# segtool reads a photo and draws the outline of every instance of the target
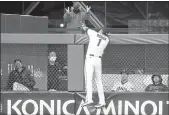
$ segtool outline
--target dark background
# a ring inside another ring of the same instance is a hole
[[[87,5],[92,6],[91,10],[102,22],[104,24],[108,27],[111,28],[111,27],[116,28],[127,28],[127,24],[129,19],[148,19],[146,18],[153,19],[168,19],[169,17],[169,12],[168,14],[169,8],[169,2],[156,2],[158,1],[152,2],[154,1],[146,2],[142,1],[140,2],[136,2],[132,1],[132,2],[125,1],[111,2],[113,1],[101,2],[93,2],[87,1],[89,2],[83,2]],[[72,6],[73,3],[69,1],[65,1],[55,2],[54,1],[46,2],[42,1],[30,14],[30,15],[39,16],[48,16],[49,18],[50,19],[63,20],[64,8],[66,8],[70,6]],[[0,2],[0,11],[1,13],[12,14],[22,14],[29,6],[33,2],[29,1],[19,1],[17,2]],[[154,14],[150,16],[152,17],[148,17],[149,14]]]

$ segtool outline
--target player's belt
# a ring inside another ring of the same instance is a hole
[[[90,54],[90,56],[97,57],[101,58],[101,56],[95,56],[94,54]]]

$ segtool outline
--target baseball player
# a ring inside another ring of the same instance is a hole
[[[85,70],[86,88],[87,92],[86,96],[86,100],[85,103],[82,104],[82,107],[87,105],[93,103],[92,96],[92,82],[93,72],[95,75],[95,81],[97,86],[99,99],[99,103],[94,107],[98,108],[102,107],[106,105],[105,100],[103,88],[101,77],[102,73],[102,64],[101,59],[105,49],[107,46],[109,42],[108,33],[106,33],[104,29],[102,29],[98,32],[94,31],[95,30],[90,29],[83,24],[82,25],[80,28],[86,32],[89,38],[89,41],[88,48],[85,61]]]

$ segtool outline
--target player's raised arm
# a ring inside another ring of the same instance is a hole
[[[81,26],[77,28],[79,28],[85,32],[90,36],[91,35],[97,34],[97,32],[89,28],[83,23],[81,21]]]
[[[81,21],[81,26],[77,27],[80,29],[86,32],[87,32],[89,28],[83,23]]]

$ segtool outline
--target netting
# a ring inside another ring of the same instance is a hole
[[[151,79],[151,75],[154,74],[161,74],[163,79],[163,83],[168,86],[168,45],[160,44],[143,45],[133,44],[122,44],[114,45],[116,44],[111,44],[106,49],[102,59],[102,77],[104,89],[106,91],[110,91],[114,87],[115,83],[120,82],[122,77],[121,73],[124,69],[129,75],[128,74],[129,80],[129,82],[133,84],[134,88],[134,91],[139,92],[145,91],[145,87],[152,83]],[[97,90],[96,85],[93,78],[93,90],[95,91]],[[87,49],[87,44],[85,49],[85,53]]]
[[[143,92],[148,85],[152,83],[151,78],[151,74],[161,74],[163,79],[163,84],[168,85],[168,45],[160,44],[139,45],[133,44],[112,44],[108,46],[102,59],[102,78],[105,91],[110,91],[115,85],[115,83],[120,82],[122,77],[121,71],[125,70],[129,75],[129,81],[134,85],[134,91],[139,92]],[[48,90],[67,91],[67,50],[67,45],[63,45],[32,44],[1,44],[1,90],[8,90],[8,83],[9,75],[14,68],[14,63],[12,62],[16,59],[21,59],[24,66],[31,72],[31,76],[33,76],[36,82],[32,90],[40,90],[38,91]],[[53,51],[56,53],[57,58],[54,66],[49,63],[49,53]],[[9,82],[12,82],[16,80],[13,76]],[[96,86],[94,81],[93,86],[94,91],[96,91]],[[86,54],[87,45],[85,45],[85,52]],[[22,82],[22,79],[17,80]]]
[[[25,83],[27,81],[23,79],[23,77],[25,72],[24,71],[18,75],[16,71],[13,75],[9,80],[9,75],[13,70],[14,72],[14,65],[13,61],[16,59],[20,59],[22,62],[23,66],[31,72],[31,74],[26,75],[29,76],[33,76],[36,83],[35,84],[33,89],[31,90],[40,90],[44,91],[48,90],[67,91],[67,45],[57,45],[37,44],[1,44],[1,89],[4,90],[10,90],[8,83],[13,82]],[[52,51],[56,53],[57,58],[53,66],[49,62],[49,53],[52,52]],[[19,89],[15,88],[17,90],[21,90],[23,89]],[[20,87],[16,86],[19,88],[23,88],[24,87]],[[19,78],[15,77],[19,75]]]

